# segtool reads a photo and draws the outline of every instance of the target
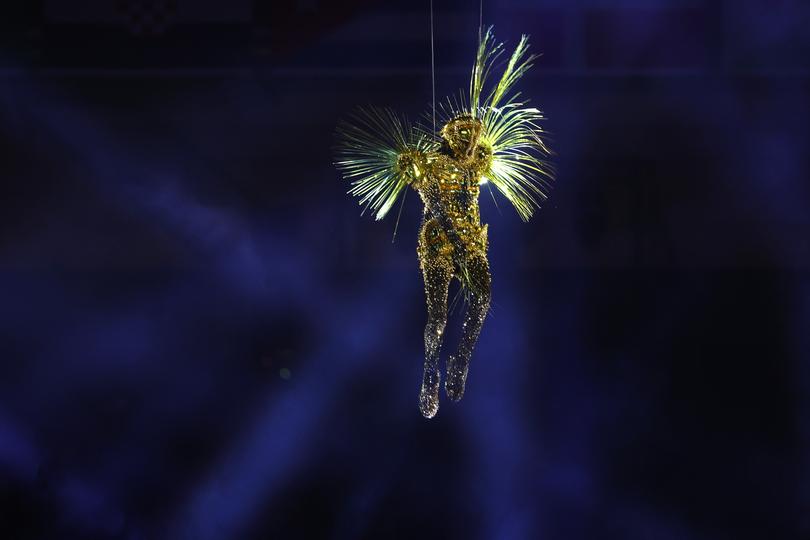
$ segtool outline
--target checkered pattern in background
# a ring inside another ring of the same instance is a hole
[[[133,35],[142,36],[155,36],[164,34],[175,21],[177,10],[176,0],[119,0],[117,8],[128,29]]]

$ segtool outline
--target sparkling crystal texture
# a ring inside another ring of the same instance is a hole
[[[491,278],[487,256],[487,225],[481,223],[478,200],[481,184],[487,181],[514,206],[524,222],[546,198],[553,172],[546,160],[549,154],[539,122],[545,118],[538,109],[531,107],[513,91],[515,83],[532,65],[537,56],[527,55],[528,41],[524,35],[508,60],[499,80],[487,90],[489,76],[496,61],[503,52],[503,45],[496,42],[489,27],[481,40],[472,72],[469,95],[445,100],[435,112],[441,119],[441,130],[435,135],[433,128],[422,125],[414,127],[405,119],[387,109],[362,108],[339,126],[336,166],[351,185],[349,193],[356,196],[382,220],[408,185],[418,192],[424,207],[417,252],[424,281],[428,316],[424,333],[425,347],[424,373],[419,399],[420,411],[428,419],[438,412],[441,375],[439,359],[448,313],[448,288],[453,277],[460,281],[467,307],[458,351],[447,360],[445,389],[450,400],[457,401],[463,397],[471,356],[490,306]]]

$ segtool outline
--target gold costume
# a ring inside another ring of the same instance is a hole
[[[498,83],[482,98],[482,93],[493,64],[503,51],[502,44],[496,44],[490,27],[480,43],[472,74],[469,99],[446,100],[439,111],[443,124],[437,141],[432,129],[421,126],[414,127],[388,109],[369,108],[361,109],[340,126],[336,165],[351,184],[350,194],[360,197],[360,203],[375,211],[377,219],[384,218],[407,185],[418,191],[424,206],[417,250],[425,285],[429,321],[425,329],[425,363],[419,403],[422,414],[429,419],[438,411],[440,382],[439,355],[447,319],[448,287],[454,277],[460,281],[468,304],[458,352],[448,358],[446,391],[449,398],[457,402],[463,395],[471,355],[490,305],[491,279],[487,257],[487,225],[481,224],[478,200],[481,183],[490,182],[514,207],[524,222],[547,196],[548,183],[552,178],[552,171],[544,159],[550,153],[542,140],[543,131],[537,123],[544,118],[539,109],[528,107],[511,88],[532,64],[536,57],[527,53],[528,39],[524,35],[510,58]]]

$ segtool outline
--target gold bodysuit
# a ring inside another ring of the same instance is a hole
[[[428,314],[425,330],[425,364],[419,400],[420,410],[425,417],[433,417],[438,410],[440,381],[439,356],[448,315],[448,288],[453,277],[460,281],[467,307],[459,348],[447,361],[446,393],[455,402],[463,396],[471,355],[490,305],[491,280],[487,258],[487,226],[481,223],[478,200],[481,182],[486,181],[512,204],[522,219],[527,220],[547,196],[546,189],[553,173],[543,158],[548,155],[539,124],[544,118],[540,110],[530,106],[514,90],[515,84],[530,67],[537,56],[528,54],[528,39],[522,36],[497,80],[487,80],[503,51],[503,45],[496,42],[490,26],[481,36],[471,76],[469,97],[450,98],[432,111],[433,125],[417,127],[389,109],[363,108],[340,126],[336,165],[351,184],[349,193],[358,197],[360,204],[375,212],[377,220],[385,217],[409,185],[418,192],[424,205],[423,219],[419,234],[417,251],[424,280]],[[436,132],[436,113],[442,115],[440,132]]]
[[[492,150],[480,138],[483,123],[470,116],[460,116],[447,123],[440,132],[444,142],[438,152],[404,154],[400,159],[399,166],[423,201],[424,209],[417,250],[424,281],[428,310],[428,320],[425,330],[425,366],[419,406],[426,417],[432,417],[438,408],[440,379],[439,358],[447,317],[448,284],[455,277],[460,281],[464,289],[468,306],[458,353],[448,357],[446,391],[451,400],[458,401],[463,396],[470,358],[489,307],[491,295],[491,279],[487,257],[487,226],[481,224],[478,200],[482,175],[491,166]]]

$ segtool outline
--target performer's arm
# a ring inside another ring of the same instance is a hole
[[[460,264],[465,260],[466,254],[466,247],[461,238],[452,219],[447,212],[439,193],[439,186],[434,182],[429,185],[423,187],[424,198],[429,212],[439,223],[442,228],[445,232],[453,248],[455,262]]]

